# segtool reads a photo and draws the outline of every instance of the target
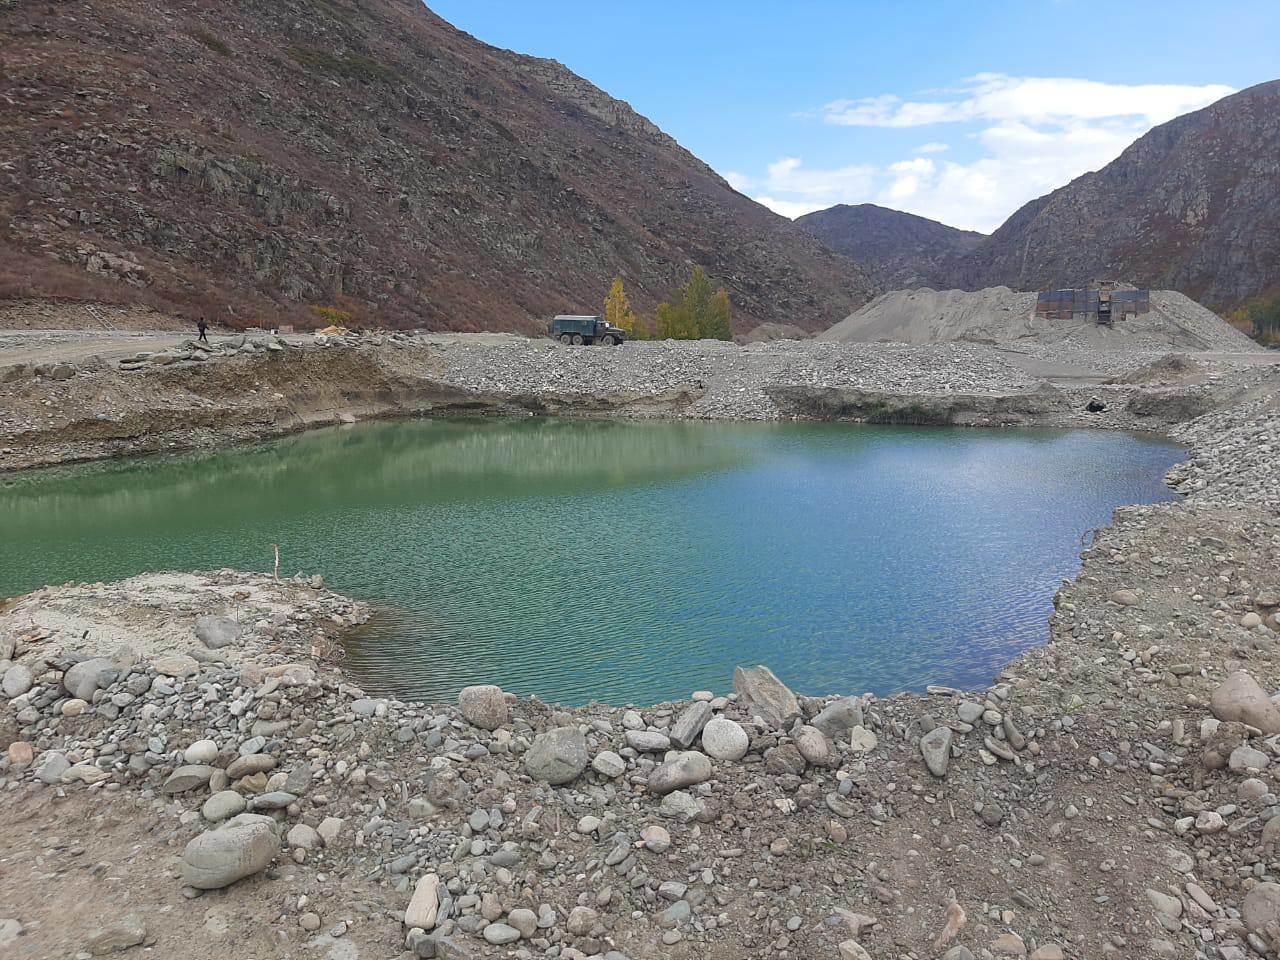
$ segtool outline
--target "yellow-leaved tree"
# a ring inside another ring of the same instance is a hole
[[[639,340],[648,339],[648,331],[644,321],[632,311],[621,277],[615,277],[604,301],[604,319],[609,323],[624,330],[629,339]]]

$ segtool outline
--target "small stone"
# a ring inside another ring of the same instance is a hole
[[[315,829],[304,823],[298,823],[291,828],[287,836],[287,841],[290,846],[308,851],[314,850],[320,846],[320,840],[319,835]]]
[[[864,726],[864,720],[861,699],[856,697],[843,697],[829,704],[810,720],[810,725],[818,729],[834,742],[839,742],[855,729]]]
[[[7,757],[10,764],[16,769],[23,769],[31,764],[34,758],[34,749],[32,743],[22,740],[14,740],[7,749]]]
[[[695,743],[712,714],[712,709],[708,701],[696,701],[683,711],[671,728],[670,739],[672,744],[681,749],[688,749]]]
[[[664,796],[659,807],[660,813],[664,816],[683,823],[689,822],[699,817],[704,812],[704,805],[700,800],[683,790],[676,790]]]
[[[204,615],[196,620],[194,630],[196,638],[207,648],[216,649],[239,644],[242,637],[242,629],[239,622],[229,617],[213,615]]]
[[[299,919],[299,923],[303,930],[310,932],[317,931],[321,925],[321,919],[318,914],[311,912],[304,912]]]
[[[780,728],[787,719],[799,713],[799,703],[793,692],[775,676],[768,667],[762,665],[754,667],[735,667],[733,686],[742,704],[751,715],[758,716],[773,728]]]
[[[34,678],[30,669],[23,664],[14,664],[4,671],[3,679],[0,683],[0,689],[7,698],[12,699],[28,692],[34,684]]]
[[[317,833],[326,845],[332,845],[337,839],[345,823],[343,819],[330,816],[323,819],[317,829]]]
[[[1211,700],[1211,709],[1215,717],[1222,721],[1239,721],[1250,725],[1269,735],[1280,733],[1280,707],[1273,703],[1254,678],[1244,671],[1236,671],[1228,676],[1213,692]]]
[[[201,809],[202,817],[211,822],[220,822],[231,818],[244,811],[247,803],[244,797],[235,791],[224,790],[213,794],[206,799]]]
[[[656,731],[642,730],[626,731],[625,739],[628,746],[638,752],[665,752],[671,748],[671,740],[667,735]]]
[[[495,945],[502,945],[515,942],[521,938],[519,930],[505,923],[495,922],[487,925],[483,931],[483,937],[486,942]]]
[[[207,786],[217,769],[207,764],[188,764],[179,767],[168,777],[162,787],[162,792],[169,794],[176,794]]]
[[[927,767],[932,775],[939,778],[945,777],[951,756],[952,731],[946,727],[938,727],[920,739],[920,748]]]
[[[458,695],[458,700],[460,711],[466,720],[474,726],[490,731],[497,730],[509,721],[509,713],[504,693],[500,687],[495,685],[477,685],[463,688]]]
[[[840,960],[871,960],[870,956],[867,952],[857,941],[851,939],[840,942],[838,948]]]
[[[650,793],[660,796],[710,780],[713,771],[710,759],[704,754],[692,751],[686,751],[660,765],[650,774],[647,787]]]
[[[162,657],[153,661],[151,665],[154,670],[161,675],[174,678],[185,678],[193,676],[199,672],[199,663],[190,656],[180,654],[175,656]]]
[[[113,661],[105,657],[97,657],[78,662],[67,669],[63,676],[63,687],[72,697],[86,701],[92,700],[93,693],[113,682],[118,672]]]
[[[1212,810],[1204,810],[1197,815],[1195,822],[1196,831],[1203,835],[1210,835],[1218,833],[1226,829],[1226,823],[1221,814]]]
[[[625,761],[617,754],[611,751],[601,751],[592,759],[592,768],[598,773],[611,779],[622,776],[626,769]]]
[[[598,921],[599,915],[597,911],[592,908],[579,905],[572,908],[566,923],[566,929],[575,936],[587,936]]]
[[[992,952],[999,956],[1024,957],[1028,954],[1024,942],[1016,933],[1008,932],[996,938],[991,945]]]
[[[708,721],[702,731],[701,737],[703,750],[710,756],[716,759],[732,761],[742,760],[749,748],[749,737],[740,724],[728,718],[716,717]]]
[[[518,908],[513,910],[508,914],[507,921],[509,925],[517,930],[521,939],[531,939],[537,931],[537,916],[533,911],[525,908]]]
[[[838,760],[838,756],[824,733],[813,726],[803,725],[794,734],[795,744],[801,755],[808,763],[817,766],[830,766]]]
[[[265,869],[280,851],[275,823],[268,817],[245,813],[234,817],[218,827],[204,832],[189,842],[183,852],[183,882],[188,886],[203,890],[220,888]]]
[[[857,753],[868,753],[878,748],[878,738],[874,732],[862,726],[856,726],[850,733],[850,751]]]
[[[188,764],[196,764],[211,765],[217,757],[218,749],[216,742],[209,739],[202,739],[191,744],[184,753],[184,761]]]
[[[413,895],[406,911],[404,921],[406,926],[411,928],[415,927],[430,931],[435,926],[440,905],[439,894],[441,884],[439,876],[433,872],[421,877],[417,883]]]
[[[273,770],[277,764],[276,758],[270,754],[256,753],[236,758],[226,769],[226,773],[229,778],[236,780]]]
[[[556,785],[563,785],[576,779],[586,768],[588,761],[586,740],[584,734],[576,727],[559,727],[537,736],[525,756],[525,770],[532,778]]]
[[[33,772],[37,779],[46,784],[54,784],[60,782],[62,777],[69,769],[71,765],[65,754],[59,751],[47,751],[39,755],[38,761],[33,768]]]
[[[1175,919],[1181,917],[1183,910],[1183,905],[1179,899],[1157,890],[1147,889],[1145,894],[1156,912]]]
[[[1272,882],[1261,882],[1246,895],[1241,908],[1241,915],[1247,928],[1258,936],[1271,937],[1270,931],[1277,928],[1280,923],[1280,884]]]
[[[644,847],[653,853],[664,853],[671,847],[671,840],[669,832],[660,825],[651,825],[644,828],[641,833],[641,837]]]
[[[1238,747],[1230,754],[1228,761],[1229,768],[1234,772],[1241,773],[1251,771],[1265,771],[1269,764],[1269,756],[1245,744]]]
[[[143,943],[146,938],[146,926],[137,915],[130,914],[105,926],[96,929],[89,934],[86,943],[86,950],[93,956],[101,956],[121,952]]]

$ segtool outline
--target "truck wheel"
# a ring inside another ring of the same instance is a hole
[[[583,345],[584,339],[581,334],[574,334],[572,337],[572,341],[573,345]]]
[[[570,344],[572,339],[570,334],[566,333],[560,335],[559,340],[566,345]]]
[[[614,336],[610,334],[605,334],[600,340],[601,344],[608,346],[613,346],[617,342]]]

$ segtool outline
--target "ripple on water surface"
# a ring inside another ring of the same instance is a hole
[[[927,684],[982,685],[1016,654],[1043,641],[1058,580],[1076,573],[1081,533],[1108,522],[1115,505],[1170,499],[1162,473],[1182,455],[1176,446],[1144,436],[1086,431],[1000,431],[809,424],[765,425],[450,419],[377,424],[321,431],[253,448],[28,473],[8,478],[0,493],[0,597],[67,580],[115,579],[153,568],[268,567],[271,543],[281,544],[282,569],[324,573],[331,587],[379,604],[382,612],[348,644],[348,667],[371,692],[430,700],[447,700],[467,683],[488,682],[557,702],[656,702],[703,688],[724,691],[737,663],[768,663],[795,688],[806,693],[917,690]]]

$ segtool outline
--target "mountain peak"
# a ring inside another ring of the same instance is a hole
[[[861,263],[881,286],[887,289],[932,285],[937,279],[942,265],[976,248],[984,238],[983,234],[958,229],[923,217],[869,203],[853,205],[841,204],[797,218],[796,222],[832,249]]]

